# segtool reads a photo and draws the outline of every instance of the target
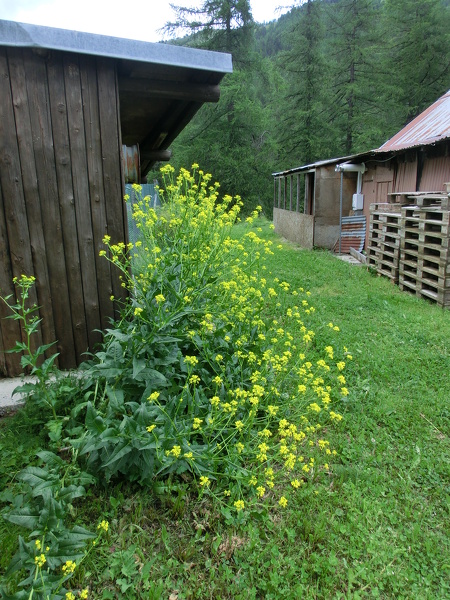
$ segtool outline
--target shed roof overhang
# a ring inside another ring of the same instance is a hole
[[[167,160],[169,146],[205,102],[218,102],[220,95],[219,83],[225,75],[232,72],[232,59],[230,54],[202,50],[161,43],[153,43],[0,20],[0,46],[8,46],[61,51],[111,58],[117,63],[122,143],[128,145],[140,144],[141,176],[146,174],[157,160]]]
[[[357,154],[334,158],[319,161],[279,172],[272,173],[273,178],[285,177],[291,175],[314,171],[319,168],[335,165],[354,160],[361,162],[365,159],[373,155],[374,151]]]

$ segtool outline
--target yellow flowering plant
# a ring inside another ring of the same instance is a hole
[[[12,560],[5,574],[8,581],[17,579],[16,584],[20,591],[12,593],[0,585],[0,597],[19,600],[23,598],[35,598],[39,600],[68,597],[81,598],[88,598],[88,589],[69,590],[71,581],[77,569],[108,529],[108,522],[101,520],[96,534],[78,525],[68,525],[68,516],[74,500],[85,495],[85,486],[93,483],[93,478],[89,474],[81,472],[75,461],[67,463],[60,457],[51,452],[42,450],[38,454],[40,466],[29,466],[17,475],[23,486],[22,493],[16,496],[12,506],[2,514],[3,518],[10,523],[30,531],[28,539],[18,535],[19,548]]]
[[[9,309],[11,314],[6,318],[17,320],[23,333],[23,339],[16,342],[15,346],[7,352],[21,353],[21,366],[24,373],[32,375],[35,379],[35,383],[27,383],[17,387],[15,392],[24,393],[28,399],[32,398],[34,404],[39,407],[50,411],[54,420],[57,420],[56,408],[58,400],[57,396],[48,385],[49,376],[56,373],[55,364],[58,354],[57,352],[46,358],[45,357],[49,350],[56,343],[42,344],[36,347],[36,339],[41,321],[39,314],[39,308],[36,303],[31,303],[32,291],[36,281],[34,276],[23,274],[12,279],[16,290],[16,301],[12,296],[0,297]]]
[[[133,208],[133,217],[141,237],[135,245],[115,243],[105,237],[106,256],[119,270],[130,297],[120,320],[106,333],[104,346],[91,363],[90,378],[103,391],[97,401],[87,403],[86,432],[75,444],[89,468],[107,480],[121,476],[148,486],[166,477],[184,474],[184,480],[196,482],[199,493],[217,499],[227,519],[260,505],[286,506],[290,495],[301,492],[305,484],[328,472],[334,451],[324,439],[323,428],[343,417],[329,408],[349,391],[344,385],[345,354],[335,343],[318,346],[313,323],[316,316],[309,292],[273,277],[264,270],[265,257],[277,251],[271,242],[260,238],[253,225],[260,212],[257,208],[246,221],[247,230],[239,240],[232,236],[241,203],[240,198],[219,197],[219,185],[195,166],[192,172],[183,169],[176,177],[170,165],[162,168],[161,209],[153,209],[151,198],[139,198]],[[296,340],[283,324],[294,321],[299,334]],[[333,325],[329,335],[335,337],[339,327]]]

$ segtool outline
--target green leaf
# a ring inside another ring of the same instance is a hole
[[[109,346],[107,349],[107,357],[111,359],[116,362],[120,362],[123,357],[123,352],[121,344],[117,341],[113,341]]]
[[[110,403],[111,408],[116,411],[121,411],[123,407],[124,401],[124,391],[121,389],[114,389],[107,385],[106,388],[106,393]]]
[[[32,508],[28,506],[23,508],[13,509],[11,511],[4,513],[4,519],[10,522],[25,528],[31,530],[35,529],[39,522],[40,515],[40,511],[35,507]]]
[[[112,337],[119,341],[127,342],[130,338],[129,334],[126,334],[117,329],[106,329],[106,333]]]
[[[68,503],[76,498],[80,497],[84,497],[86,493],[85,488],[82,486],[71,485],[61,489],[58,495],[59,498],[65,502]]]
[[[2,587],[0,587],[0,598],[3,600],[27,600],[29,597],[29,592],[22,590],[17,592],[12,595],[6,592],[6,590]]]
[[[157,387],[166,387],[170,384],[167,379],[163,374],[156,370],[151,368],[145,368],[139,375],[139,381],[145,381],[148,386],[154,389]]]
[[[9,353],[16,353],[18,352],[27,351],[27,346],[25,343],[21,342],[16,342],[15,346],[12,348],[4,352]],[[11,317],[6,317],[9,318]]]
[[[47,350],[56,344],[56,342],[51,342],[51,343],[39,346],[35,352],[35,356],[40,356],[44,354]],[[53,358],[53,360],[59,355],[57,354],[56,354],[49,358]]]
[[[112,379],[118,377],[122,374],[122,369],[117,367],[112,367],[107,364],[103,364],[105,365],[98,365],[96,369],[102,377],[108,378]]]
[[[97,433],[101,433],[105,428],[102,420],[99,416],[96,410],[91,402],[87,402],[87,406],[85,424],[88,429],[96,431]]]
[[[78,404],[71,410],[71,416],[74,418],[76,418],[79,414],[81,411],[85,409],[88,403],[89,402],[82,402]]]
[[[28,394],[36,391],[37,385],[33,383],[26,383],[24,384],[19,386],[14,389],[12,395],[14,395],[18,393],[23,394]]]
[[[49,438],[54,442],[55,442],[61,439],[61,435],[63,424],[64,423],[60,420],[51,420],[46,423],[46,426],[49,431]]]
[[[139,359],[135,356],[133,359],[133,371],[132,378],[136,380],[140,380],[142,379],[138,377],[142,371],[146,368],[146,360],[142,359]]]
[[[34,488],[50,480],[52,483],[55,479],[55,477],[51,475],[49,471],[43,468],[31,466],[26,468],[18,475],[18,479],[19,479],[27,483],[33,488]]]
[[[45,375],[53,368],[54,362],[59,355],[59,353],[56,353],[44,361],[40,368],[41,372]],[[37,371],[40,369],[35,369]]]
[[[122,444],[118,445],[114,450],[108,460],[103,466],[106,467],[110,466],[132,451],[132,447],[127,441],[123,441]]]
[[[6,577],[22,568],[23,564],[27,559],[30,555],[30,550],[21,535],[18,539],[19,548],[18,550],[11,560],[5,573]]]
[[[44,450],[40,450],[42,451],[37,452],[37,456],[46,464],[54,467],[59,467],[65,465],[65,461],[59,456],[50,451]]]

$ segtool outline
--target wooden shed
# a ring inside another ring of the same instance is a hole
[[[218,101],[220,80],[232,70],[231,55],[164,44],[156,44],[4,21],[0,22],[0,296],[14,294],[12,278],[24,274],[37,278],[32,300],[40,306],[41,323],[37,343],[58,342],[53,350],[59,352],[59,367],[65,369],[76,367],[101,339],[100,331],[108,327],[119,306],[111,300],[125,297],[118,274],[99,253],[104,235],[108,233],[113,243],[127,240],[127,222],[124,201],[123,145],[139,147],[140,161],[138,177],[144,177],[155,161],[168,159],[168,146],[205,102]],[[21,371],[18,356],[3,353],[24,335],[16,321],[4,318],[9,313],[4,303],[0,303],[0,376],[13,376]]]
[[[306,247],[318,246],[338,250],[339,240],[360,238],[363,229],[358,223],[356,229],[348,231],[355,225],[355,216],[365,223],[362,249],[368,240],[370,204],[391,202],[415,192],[443,192],[447,190],[445,183],[450,182],[450,92],[447,92],[404,128],[379,148],[355,155],[325,160],[280,172],[274,173],[274,222],[276,231],[295,242]],[[348,250],[348,244],[344,245],[344,252]]]

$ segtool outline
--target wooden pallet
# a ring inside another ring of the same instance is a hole
[[[406,239],[402,236],[400,243],[401,252],[407,253],[412,256],[415,255],[417,258],[419,255],[419,245],[418,240],[414,240]]]
[[[374,246],[369,246],[367,249],[367,262],[369,266],[376,266],[378,260],[378,256],[379,248]]]
[[[410,206],[403,206],[401,214],[401,219],[428,220],[442,222],[449,222],[450,210],[437,206],[420,207],[416,205],[412,205]]]
[[[415,279],[417,279],[417,273],[419,265],[419,261],[413,262],[407,262],[400,260],[399,263],[399,273],[405,276],[411,277]]]
[[[399,277],[399,286],[401,290],[409,292],[421,297],[426,298],[435,302],[439,305],[445,308],[450,308],[450,287],[441,287],[434,282],[416,277],[406,274],[400,268]]]
[[[392,281],[397,284],[399,280],[399,269],[398,264],[396,265],[388,262],[380,261],[379,260],[376,270],[378,274],[384,276]]]
[[[401,205],[397,204],[373,203],[371,207],[369,239],[368,260],[369,266],[376,269],[378,274],[388,278],[397,284],[398,282],[400,251],[401,209]]]
[[[441,273],[450,274],[450,261],[444,258],[444,259],[436,257],[432,257],[426,256],[428,257],[421,257],[418,262],[419,269],[420,268],[426,269]]]
[[[370,220],[370,229],[384,229],[387,227],[392,227],[399,231],[401,224],[401,215],[394,214],[376,213],[372,213]]]
[[[407,198],[415,204],[420,207],[439,206],[440,208],[448,210],[450,208],[449,195],[447,194],[422,194],[424,195],[410,196]]]
[[[437,193],[417,193],[408,195],[411,204],[402,206],[401,212],[399,275],[399,285],[401,289],[436,302],[443,307],[450,308],[450,214],[449,195]]]
[[[440,306],[444,308],[450,308],[450,289],[444,289],[436,288],[433,286],[426,286],[424,285],[421,290],[419,295],[425,298],[427,298],[435,302]]]
[[[396,213],[400,214],[403,204],[399,203],[371,203],[369,209],[370,207],[370,213]]]
[[[450,277],[444,273],[438,273],[419,267],[417,270],[417,276],[420,281],[424,284],[430,285],[443,290],[450,290]]]

